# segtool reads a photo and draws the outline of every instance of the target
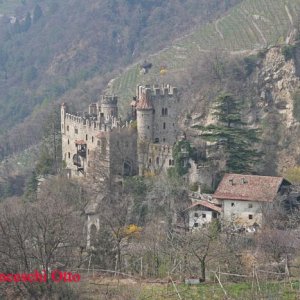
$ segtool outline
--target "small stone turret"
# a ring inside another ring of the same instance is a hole
[[[147,88],[143,88],[145,89],[140,89],[138,97],[138,102],[136,107],[137,117],[137,123],[138,139],[141,141],[145,141],[152,142],[153,138],[153,107],[151,101],[151,89]]]
[[[64,133],[65,133],[65,120],[67,109],[67,107],[65,103],[62,103],[61,108],[61,132]]]
[[[113,117],[117,118],[118,116],[118,106],[117,108],[118,97],[114,96],[102,96],[101,101],[101,113],[103,113],[105,119],[107,119],[111,117]]]

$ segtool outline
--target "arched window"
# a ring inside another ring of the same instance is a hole
[[[169,162],[169,166],[173,165],[172,164],[172,160],[170,158]]]
[[[94,141],[94,137],[92,135],[92,144]]]
[[[88,139],[88,135],[86,133],[86,142]]]
[[[68,146],[70,143],[69,138],[68,140]]]
[[[163,129],[166,129],[166,123],[164,121],[163,125]]]

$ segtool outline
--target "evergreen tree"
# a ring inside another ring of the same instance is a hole
[[[259,141],[257,129],[249,129],[242,120],[241,115],[241,102],[233,97],[231,94],[223,93],[216,99],[214,116],[215,115],[218,121],[217,124],[206,126],[197,126],[195,127],[201,129],[201,136],[208,141],[215,142],[223,146],[226,162],[226,172],[245,173],[253,173],[256,165],[261,154],[255,147],[255,146]]]
[[[31,175],[28,179],[26,186],[25,195],[26,199],[31,200],[36,200],[37,195],[38,183],[37,175],[35,171],[33,171]]]

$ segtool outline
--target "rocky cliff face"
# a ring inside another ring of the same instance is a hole
[[[263,149],[266,154],[266,164],[264,173],[269,174],[284,174],[286,170],[300,164],[300,119],[297,120],[296,107],[297,96],[300,86],[300,81],[297,75],[297,53],[295,59],[286,60],[280,48],[271,48],[267,53],[254,75],[254,86],[257,90],[257,97],[255,103],[255,108],[251,110],[252,117],[255,117],[255,123],[262,128]]]
[[[191,106],[193,109],[188,111],[190,115],[189,119],[185,118],[183,127],[189,128],[190,140],[197,141],[198,131],[191,128],[196,124],[207,125],[215,122],[212,102],[222,90],[232,93],[238,98],[243,99],[244,104],[244,118],[250,127],[261,129],[261,148],[265,154],[261,159],[261,167],[259,173],[265,175],[284,175],[287,169],[300,165],[300,45],[294,49],[294,58],[286,60],[281,47],[274,47],[269,49],[262,55],[250,53],[257,56],[256,65],[253,69],[252,73],[248,76],[243,73],[245,77],[239,76],[226,75],[221,83],[216,81],[205,84],[208,94],[202,86],[194,94],[191,101]],[[233,66],[232,61],[242,69],[244,60],[241,57],[237,59],[231,56],[227,63],[228,67],[226,74],[232,74]],[[217,170],[211,170],[213,174]]]

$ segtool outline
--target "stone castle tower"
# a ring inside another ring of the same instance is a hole
[[[178,137],[179,133],[177,121],[178,117],[178,106],[179,100],[177,88],[167,85],[163,85],[162,87],[156,86],[138,86],[136,92],[136,102],[132,104],[135,108],[137,121],[138,147],[138,154],[139,174],[143,175],[145,171],[148,171],[156,173],[166,169],[174,165],[174,160],[172,154],[172,149]]]

